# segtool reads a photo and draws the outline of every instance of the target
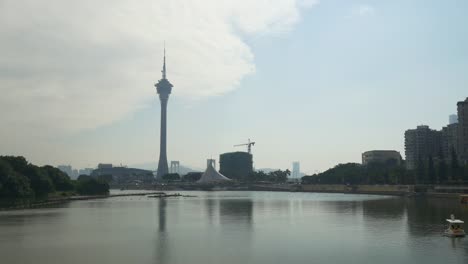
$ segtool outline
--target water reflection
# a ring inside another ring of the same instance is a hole
[[[158,210],[159,214],[158,221],[159,219],[158,224],[159,230],[160,232],[164,232],[166,228],[166,211],[167,203],[166,199],[162,198],[160,200],[159,198]]]
[[[412,235],[419,236],[424,236],[430,233],[441,233],[445,228],[445,219],[449,218],[451,214],[455,214],[456,217],[462,219],[468,219],[468,212],[460,205],[456,199],[441,199],[419,198],[414,198],[412,199],[406,199],[407,213],[407,219],[409,231]]]
[[[217,205],[217,201],[213,199],[206,199],[204,200],[208,221],[210,226],[211,226],[216,223],[215,222],[216,220],[215,221],[216,216],[215,213]]]
[[[245,224],[250,227],[252,225],[253,211],[253,201],[249,199],[228,199],[224,200],[219,200],[219,206],[220,224],[234,224],[238,225],[241,224]]]
[[[155,251],[156,259],[156,263],[166,263],[167,257],[169,253],[168,240],[168,234],[166,231],[166,211],[167,203],[166,199],[162,198],[158,200],[158,233],[156,234],[157,238],[156,243],[156,253]]]
[[[363,214],[364,218],[371,221],[380,220],[400,220],[404,217],[405,213],[405,200],[398,197],[394,198],[384,199],[371,200],[367,200],[362,202]]]
[[[317,202],[320,208],[320,210],[322,210],[341,213],[346,214],[354,215],[358,215],[362,214],[362,201],[320,201],[318,202]]]
[[[58,264],[64,260],[54,258],[57,252],[69,263],[106,263],[121,264],[125,263],[164,264],[187,263],[221,263],[225,264],[244,263],[353,263],[465,263],[468,258],[468,238],[456,239],[442,237],[445,219],[453,212],[460,219],[468,220],[467,209],[458,205],[456,200],[370,196],[294,193],[216,192],[200,193],[195,198],[179,199],[143,199],[139,200],[115,199],[71,203],[69,208],[0,212],[0,247],[2,263],[45,263]]]

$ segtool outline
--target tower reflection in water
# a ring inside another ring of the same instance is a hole
[[[168,254],[169,254],[168,239],[168,234],[166,231],[166,211],[167,203],[166,199],[162,198],[160,198],[158,204],[158,229],[156,245],[156,253],[155,251],[156,256],[155,261],[156,259],[156,263],[166,263]]]

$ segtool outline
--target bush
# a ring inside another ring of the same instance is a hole
[[[180,175],[176,173],[168,173],[170,174],[166,174],[162,176],[162,179],[165,181],[171,182],[174,181],[179,181],[180,179]]]
[[[76,187],[76,191],[81,195],[104,195],[109,193],[109,184],[106,182],[98,180],[89,176],[83,177],[79,176],[81,177],[77,180]]]
[[[185,182],[195,182],[199,180],[201,178],[202,174],[201,172],[189,172],[189,173],[183,176],[182,179]]]

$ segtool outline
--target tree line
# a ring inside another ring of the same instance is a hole
[[[49,165],[43,166],[37,166],[28,162],[24,157],[8,156],[0,156],[0,198],[6,197],[10,198],[31,197],[43,197],[55,192],[68,192],[83,195],[106,194],[109,192],[109,185],[104,181],[90,177],[81,177],[77,180],[71,180],[67,174],[54,167]]]
[[[272,171],[267,173],[263,171],[255,171],[251,172],[248,176],[238,180],[241,182],[253,183],[260,182],[279,183],[283,183],[287,181],[287,179],[291,172],[288,170],[282,171],[284,170],[278,170]],[[201,177],[203,173],[199,172],[191,172],[187,174],[182,176],[176,173],[170,173],[162,176],[162,180],[168,182],[183,182],[192,183],[198,181]]]
[[[286,182],[291,173],[288,169],[286,170],[278,170],[272,171],[267,173],[263,171],[253,171],[246,180],[247,182],[256,183],[261,182],[278,183],[282,183]]]
[[[383,163],[374,162],[367,165],[352,163],[340,164],[324,172],[317,174],[302,177],[302,184],[398,184],[461,184],[468,183],[468,166],[459,165],[459,161],[453,153],[449,163],[440,155],[434,159],[431,155],[425,159],[420,158],[417,162],[415,169],[406,169],[404,162],[399,162],[395,160],[390,160]]]

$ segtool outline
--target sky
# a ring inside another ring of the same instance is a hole
[[[22,155],[35,164],[70,164],[75,168],[96,167],[99,162],[129,165],[153,163],[156,168],[159,154],[159,132],[160,104],[154,85],[161,77],[164,44],[167,52],[167,78],[174,84],[168,107],[168,158],[189,167],[204,168],[207,158],[219,159],[220,153],[247,150],[233,145],[246,142],[249,138],[256,143],[253,150],[255,168],[291,168],[292,161],[299,161],[303,172],[309,174],[325,170],[340,163],[361,162],[361,152],[376,149],[394,149],[404,154],[404,131],[424,123],[437,130],[448,124],[448,115],[456,113],[456,103],[468,97],[468,16],[468,2],[463,0],[395,0],[391,1],[293,0],[170,0],[140,0],[66,1],[0,0],[0,155]]]

